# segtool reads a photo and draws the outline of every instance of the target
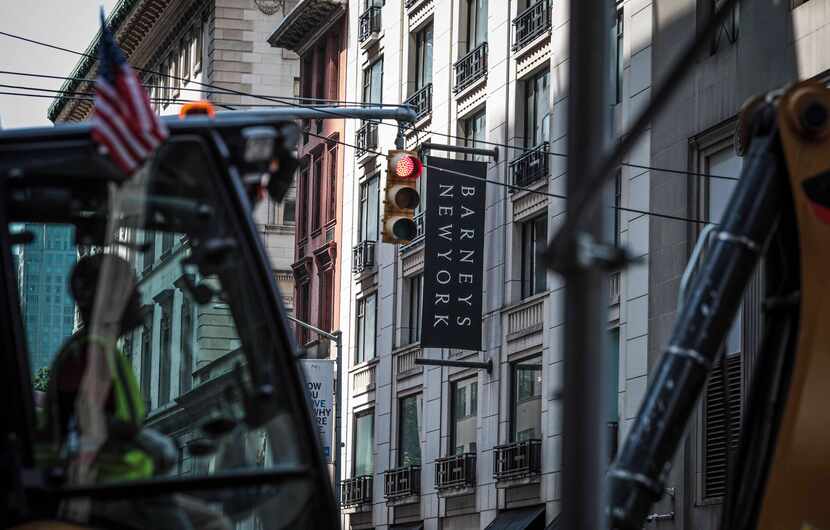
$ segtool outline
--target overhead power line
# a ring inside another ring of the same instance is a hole
[[[259,95],[195,81],[147,69],[136,67],[136,70],[146,73],[180,81],[187,81],[213,90],[217,94],[223,94],[238,95],[280,103],[288,106],[316,108],[312,106],[285,101],[286,99],[309,100],[314,98],[288,98],[280,96]],[[621,166],[636,168],[650,171],[699,177],[738,181],[738,177],[725,176],[675,169],[664,168],[623,162]],[[512,150],[531,151],[535,148],[528,148],[483,140],[472,139],[435,131],[414,129],[419,132],[454,139],[458,139],[486,145],[496,146]],[[95,57],[89,54],[14,34],[0,31],[0,35],[2,35],[34,44],[85,57]],[[398,125],[375,120],[363,120],[367,122],[394,127]],[[567,157],[564,153],[545,151],[548,156]],[[368,105],[381,106],[397,106],[397,104],[377,103],[371,103]],[[334,117],[342,120],[342,116],[329,112]],[[317,110],[325,111],[326,110],[317,108]],[[353,103],[343,102],[349,104]]]
[[[558,199],[567,199],[565,195],[553,193],[538,189],[534,189],[493,180],[443,168],[436,171],[443,171],[463,177],[503,187],[516,191],[523,191]],[[705,220],[625,207],[613,205],[606,205],[607,207],[620,211],[698,224],[707,224],[710,222]],[[308,135],[380,156],[387,158],[388,154],[377,151],[362,148],[341,140],[334,140],[328,137],[316,134],[309,131],[303,131]],[[42,98],[55,98],[49,94],[40,94],[0,91],[0,95]],[[75,96],[64,96],[72,100],[93,101],[93,97],[89,95]],[[219,105],[230,110],[237,110],[231,105]],[[194,100],[176,100],[180,102],[188,102]],[[50,89],[35,89],[37,90],[54,91]],[[424,164],[425,169],[430,169],[429,165]]]
[[[516,191],[524,191],[529,193],[536,194],[558,199],[566,199],[568,196],[501,182],[465,173],[443,168],[436,168],[436,171],[441,171],[478,181],[507,188]],[[645,215],[679,221],[700,224],[709,224],[710,222],[705,220],[655,212],[613,205],[606,205],[606,207],[620,211]],[[377,151],[361,148],[355,145],[339,140],[334,140],[328,137],[306,131],[311,136],[332,142],[380,156],[388,158],[388,154]],[[423,168],[430,169],[430,165],[424,164]]]
[[[316,104],[354,105],[364,107],[398,107],[398,104],[357,102],[350,101],[311,97],[300,97],[278,96],[281,99],[303,102],[312,102]],[[81,77],[63,76],[26,72],[0,70],[0,74],[15,76],[60,80],[67,80],[91,83],[95,84],[98,80]],[[179,87],[176,90],[210,94],[225,94],[225,92],[220,90]],[[172,90],[173,87],[163,85],[142,83],[142,87],[149,88],[168,89]],[[271,95],[250,93],[249,96],[253,98],[276,97]],[[187,83],[194,82],[191,78]]]

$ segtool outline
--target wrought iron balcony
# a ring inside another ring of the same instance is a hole
[[[416,225],[416,236],[410,242],[400,246],[399,252],[402,254],[406,253],[409,250],[415,247],[423,241],[424,233],[424,216],[423,212],[419,213],[420,214],[415,215],[413,219]]]
[[[384,473],[384,495],[387,500],[393,500],[420,494],[420,487],[421,467],[418,465],[389,470]]]
[[[539,438],[494,447],[494,478],[498,481],[526,478],[539,475],[541,471],[541,450],[542,442]]]
[[[476,453],[464,453],[442,458],[436,459],[435,464],[435,486],[437,490],[442,491],[453,489],[474,488],[476,484]]]
[[[364,240],[353,247],[353,256],[352,269],[353,273],[358,274],[375,266],[375,249],[376,241]]]
[[[487,71],[487,56],[488,44],[485,42],[478,46],[454,64],[455,72],[455,83],[454,92],[457,93],[467,87],[480,78],[486,77]]]
[[[513,160],[510,164],[512,176],[512,184],[518,186],[526,186],[548,176],[549,167],[548,142],[544,142],[531,150],[527,151],[517,159]]]
[[[520,13],[513,21],[514,32],[515,40],[513,46],[514,51],[519,50],[531,41],[551,28],[551,10],[549,0],[539,0]]]
[[[416,119],[420,119],[432,112],[432,83],[429,83],[417,91],[407,99],[406,103],[413,106],[416,113]]]
[[[359,16],[358,39],[361,44],[371,37],[371,35],[379,33],[381,29],[381,6],[373,6],[368,8]]]
[[[378,125],[374,122],[364,122],[361,127],[357,130],[356,137],[356,157],[360,157],[366,154],[367,150],[374,150],[377,148],[378,140]]]
[[[341,506],[346,507],[351,506],[355,506],[372,502],[373,479],[371,475],[362,475],[353,478],[344,480],[341,485]]]

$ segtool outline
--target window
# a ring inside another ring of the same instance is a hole
[[[337,199],[337,144],[334,144],[328,151],[329,172],[327,196],[327,215],[326,217],[328,222],[334,221],[336,217]]]
[[[450,454],[462,454],[468,452],[475,453],[477,446],[477,379],[473,378],[451,383],[451,413]]]
[[[295,200],[291,199],[286,199],[283,204],[283,224],[290,225],[295,224],[295,212],[296,204]]]
[[[144,242],[145,248],[143,256],[144,256],[144,270],[146,271],[151,268],[154,262],[155,258],[155,231],[145,230],[144,233]]]
[[[163,256],[168,255],[171,251],[173,246],[174,240],[174,236],[173,232],[165,231],[162,235],[162,248],[161,248]]]
[[[318,315],[318,326],[325,331],[331,331],[332,324],[334,277],[334,273],[333,264],[330,268],[320,273]]]
[[[433,26],[430,22],[424,29],[416,33],[416,56],[415,89],[416,91],[432,83],[433,45]]]
[[[486,112],[483,110],[462,122],[464,141],[465,147],[482,148],[485,146],[481,142],[485,139],[485,126]],[[481,161],[488,161],[487,155],[465,155],[465,159]]]
[[[382,103],[383,62],[382,57],[363,71],[363,101],[370,103]]]
[[[419,274],[408,279],[408,321],[407,330],[408,344],[416,343],[420,341],[422,309],[423,274]]]
[[[318,47],[317,52],[317,78],[315,82],[317,89],[317,99],[326,99],[326,93],[325,91],[326,87],[326,62],[325,45]]]
[[[168,71],[171,78],[171,86],[172,88],[171,99],[176,99],[179,95],[180,82],[179,75],[179,60],[178,53],[173,53],[169,59],[169,67]]]
[[[306,209],[308,202],[309,171],[307,165],[302,168],[299,177],[298,187],[299,191],[299,199],[298,197],[299,209],[297,223],[297,235],[298,239],[303,239],[307,236],[306,229]]]
[[[324,181],[322,173],[323,164],[322,161],[322,156],[317,156],[314,162],[313,171],[314,186],[312,191],[313,195],[313,200],[311,200],[312,217],[311,226],[311,232],[313,233],[319,231],[321,227],[321,203],[323,199],[322,188],[322,184]]]
[[[487,9],[487,4],[488,0],[467,0],[467,51],[468,53],[486,41],[487,33],[487,20],[488,16]]]
[[[172,342],[171,301],[161,304],[160,333],[159,385],[158,390],[158,405],[161,406],[169,402],[171,397],[171,344]]]
[[[521,239],[521,299],[526,298],[542,292],[546,289],[546,268],[539,263],[539,255],[545,248],[547,241],[547,216],[541,216],[531,220],[520,223]]]
[[[151,386],[152,354],[153,316],[153,311],[151,310],[145,314],[141,335],[141,355],[140,382],[141,392],[147,406],[146,409],[149,410]]]
[[[301,78],[299,77],[294,77],[293,80],[293,96],[296,97],[300,97],[301,93]]]
[[[729,13],[723,21],[712,39],[710,49],[710,55],[716,54],[721,47],[733,44],[737,41],[739,30],[739,18],[740,2],[737,2],[731,13]],[[707,20],[709,16],[713,15],[725,2],[725,0],[705,0],[700,3],[699,16],[700,20]]]
[[[724,342],[724,354],[719,362],[714,366],[710,377],[706,384],[702,412],[702,499],[719,499],[726,495],[728,481],[727,470],[729,455],[738,449],[743,395],[742,381],[744,345],[743,328],[745,317],[754,320],[753,313],[759,309],[748,303],[746,295]],[[739,177],[742,167],[742,159],[735,154],[731,144],[722,144],[703,154],[702,167],[706,173],[720,176]],[[715,224],[720,221],[737,182],[732,180],[709,178],[706,184],[704,201],[706,218]],[[753,283],[762,281],[756,272]],[[746,293],[753,291],[751,286]]]
[[[193,357],[193,324],[192,305],[186,294],[183,294],[181,308],[181,313],[180,317],[181,327],[180,343],[181,361],[179,388],[179,395],[187,393],[192,387]]]
[[[311,313],[310,300],[310,283],[307,281],[298,286],[297,317],[301,322],[309,322],[309,318]],[[298,341],[301,346],[305,344],[308,340],[308,331],[303,326],[296,325]]]
[[[379,191],[379,180],[378,175],[374,175],[360,185],[360,198],[358,226],[359,231],[358,238],[359,242],[368,241],[376,241],[378,238],[378,225],[379,213],[378,209]]]
[[[339,73],[340,51],[340,36],[336,34],[331,37],[331,47],[332,51],[330,55],[329,86],[329,98],[333,100],[339,99]]]
[[[399,434],[398,465],[402,467],[416,465],[420,465],[421,461],[421,448],[420,443],[422,420],[422,394],[413,395],[399,398]]]
[[[375,292],[363,298],[357,300],[356,321],[357,326],[355,363],[357,364],[371,360],[375,357],[376,341],[376,304],[377,296]]]
[[[541,357],[537,357],[519,362],[512,366],[512,387],[513,402],[511,422],[512,441],[524,441],[541,437],[541,410],[542,372]]]
[[[179,70],[183,79],[185,84],[191,79],[191,51],[187,40],[183,40],[180,44],[180,68]]]
[[[621,244],[622,216],[622,170],[618,168],[615,178],[614,185],[614,198],[613,202],[614,206],[613,217],[613,241],[615,246],[619,247]]]
[[[546,70],[525,82],[525,101],[524,148],[533,148],[549,140],[550,117],[549,108],[549,72]]]
[[[373,475],[374,426],[373,410],[364,413],[356,414],[354,421],[354,453],[353,457],[354,467],[354,472],[353,476]]]
[[[607,392],[606,415],[607,421],[615,423],[619,421],[618,401],[619,387],[619,363],[620,329],[618,326],[609,330],[609,357],[605,363],[606,373],[605,380],[611,389]]]
[[[615,57],[615,103],[621,103],[623,94],[624,57],[623,45],[624,29],[624,13],[623,9],[619,9],[616,14],[615,35],[616,52]]]
[[[713,223],[719,223],[738,181],[714,178],[708,180],[708,191],[706,199],[706,218]],[[735,154],[732,147],[728,146],[707,156],[704,161],[706,165],[705,169],[706,173],[720,176],[739,177],[742,169],[742,159]],[[726,355],[740,353],[741,347],[741,331],[742,319],[741,310],[739,310],[734,323],[725,341]]]
[[[202,24],[198,23],[194,29],[194,38],[193,71],[194,75],[200,73],[202,67],[203,43],[203,33]]]

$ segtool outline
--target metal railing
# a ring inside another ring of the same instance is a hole
[[[413,465],[390,470],[384,472],[384,495],[387,500],[391,500],[420,494],[420,489],[421,467],[418,465]]]
[[[375,266],[375,241],[366,240],[357,244],[353,249],[353,254],[352,269],[353,273],[358,274]]]
[[[539,438],[497,446],[494,449],[494,467],[493,474],[496,481],[524,478],[537,475],[541,472],[541,450],[542,442]]]
[[[423,212],[419,213],[420,214],[415,215],[413,219],[416,225],[416,236],[410,242],[400,246],[399,252],[403,254],[410,249],[414,247],[423,241],[424,235],[424,216]]]
[[[488,45],[485,41],[459,60],[454,64],[455,72],[455,82],[454,93],[459,92],[477,80],[487,75],[487,55]]]
[[[378,142],[378,127],[377,123],[371,122],[364,122],[356,133],[355,145],[356,149],[356,157],[362,157],[367,151],[376,149]]]
[[[406,103],[413,106],[416,113],[416,119],[420,119],[428,114],[432,113],[432,83],[429,83],[415,92],[414,94],[407,99]]]
[[[513,46],[514,51],[518,50],[543,33],[551,28],[551,10],[549,0],[539,0],[519,14],[512,22],[514,29],[515,40]]]
[[[381,26],[381,6],[373,6],[366,9],[359,17],[358,36],[359,43],[362,43],[368,39],[372,34],[380,32]]]
[[[547,177],[549,170],[548,142],[543,142],[531,150],[527,151],[518,158],[512,161],[510,165],[512,176],[512,184],[518,186],[524,187],[541,179]]]
[[[435,486],[438,491],[443,490],[461,488],[474,488],[476,485],[476,462],[477,458],[475,453],[464,453],[442,458],[436,459],[435,464]]]
[[[371,475],[362,475],[353,478],[344,480],[341,485],[341,506],[354,506],[372,502],[372,493],[373,479]]]

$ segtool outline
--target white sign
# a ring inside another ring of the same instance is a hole
[[[319,433],[324,455],[328,462],[332,460],[332,425],[335,420],[334,416],[333,399],[334,360],[301,359],[305,377],[306,391],[312,411]]]

